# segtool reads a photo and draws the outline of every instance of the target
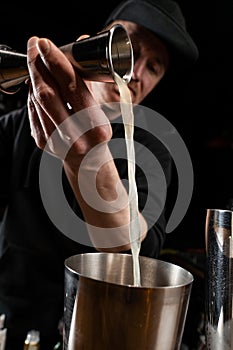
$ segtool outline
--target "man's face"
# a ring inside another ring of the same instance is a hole
[[[139,104],[154,88],[159,82],[165,73],[169,63],[169,56],[167,48],[159,38],[147,29],[132,22],[124,21],[117,21],[116,23],[120,23],[124,26],[128,33],[132,42],[134,57],[134,66],[132,78],[128,85],[131,93],[133,104]],[[120,98],[118,89],[116,83],[109,83],[86,81],[88,87],[92,92],[96,102],[100,104],[104,103],[119,102]]]

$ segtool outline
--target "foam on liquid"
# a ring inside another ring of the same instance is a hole
[[[138,195],[135,177],[135,154],[133,137],[134,133],[134,116],[133,111],[130,91],[126,83],[120,76],[115,73],[115,81],[118,87],[120,95],[120,104],[121,110],[125,133],[126,146],[127,152],[128,171],[129,189],[129,196],[130,218],[130,230],[129,234],[130,238],[131,249],[133,261],[134,286],[141,286],[140,277],[139,254],[141,244],[141,228],[139,219],[138,202]]]

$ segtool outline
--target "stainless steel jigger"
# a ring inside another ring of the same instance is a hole
[[[128,83],[132,76],[134,60],[132,46],[130,39],[124,27],[120,24],[115,24],[108,30],[101,32],[96,35],[60,47],[60,49],[66,56],[84,79],[103,82],[113,82],[115,72]],[[0,45],[0,91],[10,94],[18,91],[21,83],[29,77],[27,65],[27,55],[13,51],[8,46]]]

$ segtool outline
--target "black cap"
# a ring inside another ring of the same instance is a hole
[[[134,22],[145,27],[155,33],[160,39],[164,41],[171,53],[172,65],[176,62],[180,64],[187,63],[195,63],[199,55],[197,47],[189,33],[187,32],[185,20],[181,10],[178,4],[171,0],[128,0],[122,2],[115,8],[106,21],[105,25],[109,25],[112,21],[123,20]]]

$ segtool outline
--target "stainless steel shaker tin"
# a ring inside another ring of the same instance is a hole
[[[132,350],[176,350],[180,349],[193,278],[190,272],[176,265],[159,260],[140,256],[140,264],[142,287],[133,287],[132,256],[127,254],[113,253],[88,253],[70,257],[65,262],[65,289],[64,312],[64,350],[101,350]]]
[[[207,349],[212,350],[233,350],[233,259],[233,239],[232,235],[233,219],[233,212],[229,210],[215,209],[208,209],[206,217],[205,240],[206,238],[206,335]]]

